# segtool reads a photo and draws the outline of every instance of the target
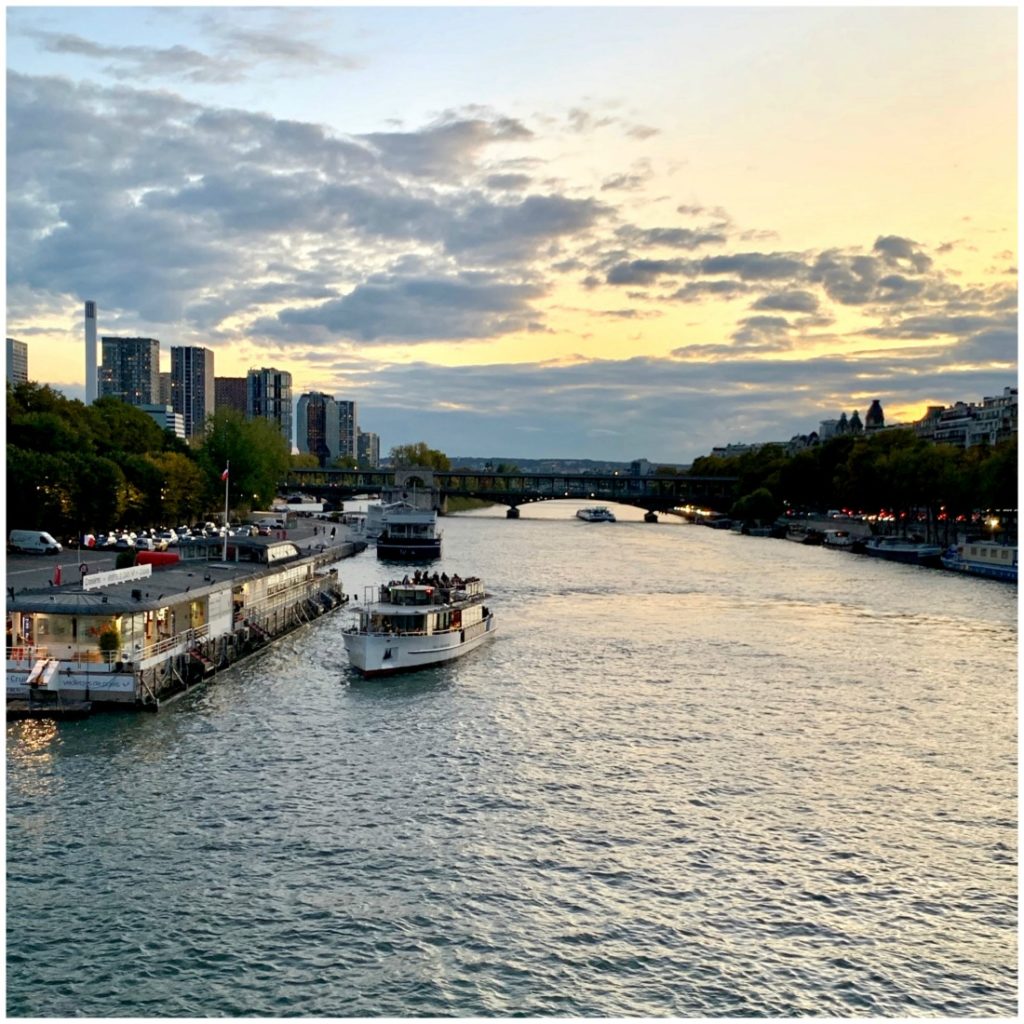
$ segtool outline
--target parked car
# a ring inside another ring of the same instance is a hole
[[[8,539],[8,549],[12,551],[43,554],[58,553],[63,550],[62,545],[52,537],[49,532],[38,530],[11,530]]]
[[[129,550],[134,548],[136,539],[126,534],[119,536],[114,545],[114,550]]]

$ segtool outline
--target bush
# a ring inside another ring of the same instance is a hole
[[[118,569],[133,567],[136,562],[136,552],[132,550],[126,550],[118,553],[116,559],[115,568]]]

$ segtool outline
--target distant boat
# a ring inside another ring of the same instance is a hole
[[[908,564],[939,566],[942,549],[939,545],[928,544],[922,541],[894,536],[871,537],[865,544],[865,553],[872,556]]]
[[[576,517],[587,522],[615,522],[616,518],[612,512],[606,507],[602,506],[593,506],[595,507],[581,508],[576,513]]]
[[[1018,546],[979,541],[966,541],[951,547],[941,555],[941,564],[948,569],[1010,582],[1018,583]]]
[[[459,657],[493,637],[496,627],[493,613],[484,602],[488,596],[480,579],[472,577],[465,579],[443,577],[440,586],[429,582],[410,583],[393,581],[378,588],[376,599],[367,601],[360,610],[358,623],[344,632],[344,643],[353,667],[365,676],[382,676],[438,665]]]
[[[378,558],[407,561],[427,561],[439,558],[441,554],[441,534],[437,528],[437,512],[431,509],[422,509],[405,502],[386,505],[383,512],[383,526],[377,538],[376,546]],[[366,524],[369,528],[369,516]]]
[[[849,530],[835,529],[826,529],[824,533],[822,542],[824,547],[848,551],[853,549],[856,540]]]

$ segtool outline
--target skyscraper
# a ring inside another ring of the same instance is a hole
[[[249,369],[247,377],[247,393],[246,414],[249,419],[264,418],[276,423],[291,452],[292,443],[292,381],[290,373],[272,368]]]
[[[360,430],[358,434],[357,444],[358,450],[358,466],[362,468],[378,468],[380,461],[380,443],[379,434],[372,432],[364,432]]]
[[[95,401],[98,396],[98,365],[96,340],[97,333],[96,303],[91,300],[86,300],[84,309],[85,319],[85,329],[86,367],[85,382],[86,386],[85,397],[86,404],[90,404]]]
[[[15,384],[28,381],[28,347],[26,343],[12,338],[7,338],[7,364],[6,377],[7,381]]]
[[[296,446],[300,453],[308,453],[316,455],[322,467],[330,465],[339,455],[339,443],[338,407],[333,397],[319,392],[310,392],[300,396],[297,403],[296,417]]]
[[[174,412],[183,415],[186,437],[191,438],[203,434],[207,417],[213,415],[215,399],[214,374],[214,353],[209,349],[198,346],[171,346],[171,402]]]
[[[358,458],[357,440],[358,432],[357,405],[355,401],[338,401],[339,439],[338,451],[340,456]]]
[[[102,362],[99,385],[100,396],[113,395],[135,406],[157,404],[159,397],[159,341],[151,338],[102,336]]]
[[[245,415],[247,411],[247,377],[224,377],[216,376],[215,381],[214,405],[216,409],[222,409],[229,408],[234,409]]]

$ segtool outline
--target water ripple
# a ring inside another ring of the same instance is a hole
[[[1016,1012],[1016,591],[970,580],[691,527],[624,523],[624,530],[585,531],[552,504],[513,524],[494,514],[453,518],[446,527],[447,571],[480,572],[493,590],[502,630],[493,644],[448,667],[389,684],[360,682],[338,656],[338,620],[321,620],[156,716],[100,718],[41,730],[35,722],[8,726],[8,1014],[12,1016],[1002,1016]],[[383,571],[365,554],[341,565],[347,592],[359,593]]]

